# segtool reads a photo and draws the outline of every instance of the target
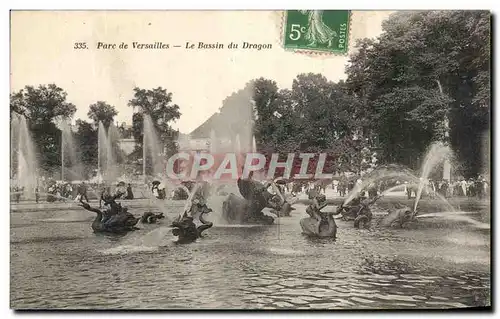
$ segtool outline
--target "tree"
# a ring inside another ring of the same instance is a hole
[[[138,110],[133,115],[133,134],[136,144],[135,151],[131,155],[136,158],[142,158],[143,142],[143,124],[144,116],[148,115],[151,117],[155,130],[158,135],[161,144],[160,149],[167,151],[167,156],[170,156],[177,152],[177,147],[175,142],[177,139],[177,131],[171,127],[171,122],[179,119],[181,114],[178,105],[172,103],[172,94],[160,87],[149,90],[137,88],[134,88],[134,97],[129,101],[128,105]]]
[[[47,170],[61,165],[61,133],[56,124],[57,120],[62,118],[67,119],[72,117],[76,111],[76,106],[66,101],[67,93],[61,88],[52,83],[47,85],[40,85],[36,88],[32,86],[27,86],[23,89],[10,95],[10,104],[11,110],[26,117],[35,145],[38,149],[38,158],[41,168]]]
[[[98,139],[99,122],[101,122],[105,128],[108,139],[111,139],[112,143],[111,147],[117,163],[123,163],[125,157],[119,146],[118,140],[120,136],[119,128],[112,126],[114,122],[114,117],[119,114],[114,107],[103,101],[99,101],[89,106],[89,112],[87,113],[88,117],[94,121],[94,125]]]
[[[256,141],[258,149],[267,149],[275,145],[273,134],[276,130],[277,126],[277,117],[275,113],[277,113],[279,108],[277,101],[280,97],[279,90],[275,81],[260,78],[253,81],[254,91],[253,96],[253,100],[255,104],[255,120],[254,129]],[[278,113],[280,117],[282,114]]]
[[[383,161],[399,163],[414,166],[416,158],[422,157],[425,150],[432,141],[443,139],[443,119],[447,116],[450,122],[450,143],[461,161],[467,163],[465,176],[475,175],[480,168],[481,160],[480,139],[489,126],[489,63],[490,13],[485,11],[427,11],[423,12],[399,12],[392,15],[383,25],[384,32],[377,41],[365,40],[357,43],[358,51],[351,56],[350,63],[346,70],[348,75],[347,84],[350,93],[363,101],[364,109],[368,112],[365,117],[371,120],[371,128],[378,136],[382,151]]]
[[[88,169],[84,172],[87,176],[91,173],[90,168],[95,168],[98,164],[98,132],[91,123],[79,119],[76,120],[77,132],[77,139],[79,143],[79,148],[80,158],[83,165]]]
[[[112,124],[115,116],[119,114],[114,107],[103,101],[98,101],[95,103],[90,105],[88,110],[87,116],[94,121],[96,127],[98,127],[98,122],[102,122],[105,128],[109,128],[110,124]]]
[[[353,170],[358,171],[361,167],[361,157],[356,155],[362,151],[364,143],[352,143],[353,136],[364,126],[362,120],[355,116],[360,108],[360,102],[353,96],[348,94],[345,82],[333,83],[320,74],[299,74],[293,82],[292,89],[279,90],[275,82],[261,78],[254,81],[254,98],[256,114],[255,131],[259,148],[269,155],[274,152],[287,153],[301,152],[322,153],[329,153],[324,171],[329,172],[337,171],[341,166],[343,170]],[[310,167],[316,167],[313,162]]]

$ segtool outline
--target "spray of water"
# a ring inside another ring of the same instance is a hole
[[[162,158],[163,148],[157,135],[152,118],[149,114],[144,114],[143,125],[143,175],[145,179],[147,174],[146,169],[147,162],[149,163],[152,170],[150,174],[156,177],[163,175],[163,160]]]
[[[449,212],[440,212],[423,214],[418,216],[418,218],[426,218],[430,217],[446,219],[447,220],[458,221],[462,221],[471,224],[477,228],[482,229],[490,229],[490,224],[484,223],[465,215],[470,214],[470,212],[459,212],[451,211]]]
[[[381,192],[380,196],[383,196],[389,193],[397,190],[401,190],[404,189],[405,184],[399,184],[397,185],[396,185],[385,190]]]
[[[353,190],[348,195],[344,202],[344,206],[354,199],[357,196],[367,187],[378,180],[386,178],[397,178],[410,181],[418,185],[417,193],[413,210],[416,211],[423,189],[426,187],[427,179],[432,171],[443,161],[450,158],[451,154],[451,151],[449,147],[440,142],[436,142],[431,145],[426,155],[422,169],[422,173],[421,178],[418,178],[408,170],[395,170],[391,168],[384,168],[377,169],[363,177],[362,183],[356,184]],[[448,201],[438,194],[435,195],[439,197],[453,210],[453,208]],[[389,190],[384,191],[388,192]]]
[[[106,135],[107,139],[106,144],[106,154],[107,156],[106,160],[107,165],[106,170],[107,181],[116,181],[119,175],[119,172],[117,164],[117,157],[115,153],[114,146],[117,142],[119,138],[119,134],[115,126],[111,124]]]
[[[239,154],[240,154],[242,150],[240,136],[238,133],[235,138],[235,146],[234,148],[236,153]]]
[[[167,179],[164,173],[163,158],[164,149],[157,134],[153,121],[150,115],[144,113],[143,126],[144,130],[143,141],[143,177],[145,182],[147,179],[147,175],[146,166],[148,162],[152,170],[151,174],[156,179],[161,182],[160,188],[164,187],[166,192],[173,187],[172,186]],[[144,193],[149,194],[148,198],[150,198],[150,204],[152,204],[162,212],[165,214],[169,209],[166,205],[166,201],[156,199],[148,189]],[[178,186],[182,188],[186,186]]]
[[[448,200],[438,193],[434,192],[427,184],[423,184],[425,189],[428,193],[433,193],[445,206],[447,210],[451,211],[455,211],[454,207],[450,204]],[[420,183],[421,180],[419,178],[408,171],[404,171],[406,172],[401,172],[401,175],[399,175],[399,178],[404,181],[408,181],[409,183],[414,184]],[[383,196],[393,191],[404,187],[405,185],[404,184],[400,184],[389,188],[383,191],[380,195]],[[414,212],[417,206],[415,204],[414,208],[415,206]]]
[[[71,179],[82,179],[82,167],[76,153],[76,146],[74,140],[73,133],[69,124],[66,120],[62,120],[59,126],[61,130],[62,134],[61,155],[61,163],[62,167],[61,172],[61,179],[64,180],[68,178]]]
[[[447,199],[438,193],[432,191],[426,181],[432,170],[444,160],[450,156],[451,152],[447,147],[440,143],[436,143],[431,146],[426,158],[422,171],[422,177],[419,178],[408,171],[401,172],[400,178],[414,184],[418,184],[419,186],[416,199],[415,198],[414,210],[415,212],[418,205],[418,201],[421,197],[424,188],[428,192],[433,192],[436,197],[445,204],[447,211],[444,212],[430,213],[418,215],[415,217],[422,218],[429,218],[427,217],[441,218],[447,220],[467,222],[477,228],[482,229],[490,229],[490,225],[476,220],[466,215],[471,213],[465,212],[457,212]],[[382,196],[404,186],[400,184],[385,190],[381,193]]]
[[[431,145],[425,157],[424,163],[422,167],[422,172],[418,187],[414,206],[413,210],[416,211],[421,195],[430,173],[442,162],[450,158],[451,154],[451,149],[447,146],[440,142],[436,142]]]
[[[140,252],[153,251],[157,250],[161,245],[165,244],[165,239],[171,231],[170,227],[164,226],[157,228],[138,238],[136,237],[128,239],[130,240],[125,241],[123,245],[113,248],[101,251],[104,254],[124,254]],[[198,188],[198,183],[194,185],[194,186],[191,192],[183,185],[176,187],[178,188],[180,187],[185,189],[189,195],[189,197],[185,204],[184,209],[177,215],[179,220],[185,211],[189,210],[192,202],[192,199]],[[155,199],[155,203],[160,207],[163,206],[159,203],[163,201],[160,201]]]
[[[37,193],[41,196],[50,196],[57,199],[61,199],[70,203],[74,202],[74,199],[67,197],[62,196],[58,194],[55,194],[43,192],[39,192]]]
[[[97,172],[99,182],[102,182],[105,176],[104,172],[106,171],[107,167],[107,144],[108,146],[105,127],[101,121],[99,121],[98,126],[98,174]]]
[[[348,204],[355,198],[365,189],[371,184],[375,182],[383,179],[396,178],[403,180],[407,179],[411,174],[409,170],[401,169],[396,170],[393,168],[382,167],[375,170],[365,175],[361,183],[357,183],[355,186],[347,196],[343,204],[344,205]]]
[[[30,197],[32,196],[37,185],[38,177],[38,165],[33,141],[29,131],[27,122],[24,116],[13,113],[12,127],[11,132],[13,133],[11,136],[11,158],[16,160],[11,163],[13,166],[14,183],[20,187],[24,187],[25,195]]]
[[[193,188],[189,194],[189,196],[182,211],[179,214],[178,219],[180,219],[181,218],[183,213],[190,210],[191,208],[193,198],[197,191],[199,186],[199,183],[196,183],[193,187]]]

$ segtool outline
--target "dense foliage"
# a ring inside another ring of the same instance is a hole
[[[97,127],[90,123],[80,119],[77,119],[76,122],[77,130],[76,134],[79,145],[78,151],[80,155],[80,159],[85,168],[86,168],[85,175],[88,176],[91,174],[91,170],[97,168],[98,162],[98,156],[95,154],[98,154],[98,134]]]
[[[98,136],[99,122],[101,122],[108,134],[115,132],[109,128],[113,125],[114,118],[118,113],[115,107],[103,101],[98,101],[90,105],[87,115],[94,123],[89,123],[80,119],[76,120],[77,134],[76,134],[79,145],[78,151],[79,151],[82,164],[87,168],[86,175],[90,173],[90,167],[95,168],[98,164],[97,154],[99,154],[98,149]],[[117,155],[115,160],[119,163],[123,162],[124,158],[117,141],[117,136],[113,136],[112,143],[113,152]]]
[[[97,127],[99,122],[102,122],[104,127],[108,129],[113,122],[114,118],[118,113],[114,107],[103,101],[99,101],[90,105],[87,115],[90,119],[94,121],[95,126]]]
[[[128,105],[137,109],[133,116],[133,135],[136,142],[136,148],[138,153],[142,153],[143,129],[143,118],[144,114],[150,115],[161,142],[166,146],[170,153],[175,153],[175,141],[178,133],[170,126],[171,122],[179,119],[181,114],[178,105],[172,103],[172,94],[161,87],[150,90],[141,89],[136,87],[134,90],[134,98],[130,100]]]
[[[327,80],[324,76],[316,74],[301,74],[293,81],[292,90],[279,90],[275,82],[262,78],[254,81],[254,98],[256,115],[255,130],[258,148],[266,153],[278,152],[285,153],[305,152],[318,154],[323,153],[329,153],[329,159],[324,171],[329,172],[344,170],[351,170],[358,171],[367,167],[362,167],[361,151],[366,144],[366,140],[354,137],[360,134],[362,121],[356,120],[361,105],[358,99],[348,94],[344,82],[334,83]]]
[[[444,140],[450,143],[456,155],[464,176],[475,176],[482,167],[482,140],[489,131],[490,105],[490,13],[482,11],[427,11],[423,12],[399,12],[390,16],[383,25],[383,33],[377,40],[365,39],[359,41],[346,69],[347,79],[338,83],[329,82],[323,76],[314,74],[300,74],[293,82],[291,90],[280,90],[274,81],[263,79],[255,80],[254,98],[257,115],[255,125],[259,147],[264,150],[328,152],[335,158],[330,164],[340,171],[360,171],[369,161],[370,153],[367,149],[376,151],[381,163],[399,163],[415,168],[420,164],[425,150],[433,140]]]
[[[465,175],[475,175],[481,167],[481,153],[481,140],[489,128],[490,106],[490,13],[485,11],[427,11],[423,12],[400,12],[392,15],[383,25],[384,32],[378,41],[363,41],[358,44],[359,52],[353,55],[347,70],[347,84],[350,92],[362,100],[370,115],[372,132],[378,136],[383,161],[413,165],[413,160],[420,157],[432,140],[446,140],[444,120],[446,116],[449,121],[449,141],[463,167]]]
[[[52,83],[48,85],[41,85],[37,87],[27,86],[23,89],[17,92],[12,93],[10,97],[10,105],[11,111],[22,115],[26,118],[34,143],[38,148],[37,156],[40,167],[45,170],[50,170],[52,167],[61,165],[61,159],[60,155],[61,149],[61,132],[57,126],[58,120],[71,118],[76,111],[76,106],[66,101],[67,93],[61,88]]]
[[[134,97],[129,101],[128,105],[134,108],[135,111],[132,118],[133,124],[133,134],[136,144],[135,150],[131,157],[138,158],[142,158],[143,148],[143,137],[144,133],[143,126],[144,115],[149,115],[153,121],[154,128],[158,135],[160,144],[158,149],[165,150],[168,157],[177,152],[177,147],[176,143],[178,132],[171,127],[171,122],[179,119],[181,114],[178,105],[172,103],[172,93],[160,87],[149,90],[143,89],[136,87],[134,90]],[[151,163],[147,163],[147,168],[149,172],[151,169]]]

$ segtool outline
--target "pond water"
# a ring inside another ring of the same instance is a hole
[[[279,219],[274,226],[228,226],[217,221],[215,226],[205,232],[205,237],[192,244],[177,245],[166,220],[163,225],[139,225],[142,229],[121,238],[112,238],[95,235],[91,230],[92,213],[68,204],[21,204],[12,204],[11,224],[11,307],[17,309],[151,309],[211,309],[357,309],[452,308],[490,305],[490,230],[478,227],[468,221],[435,217],[423,218],[406,229],[387,229],[377,226],[376,219],[371,230],[354,229],[352,222],[338,221],[338,240],[309,238],[301,234],[300,219],[305,217],[305,205],[297,204],[292,216]],[[489,223],[490,206],[469,204],[466,216]],[[170,202],[168,217],[173,218],[182,208],[183,202]],[[137,216],[147,208],[137,202],[126,203]],[[217,206],[207,219],[217,220]],[[383,214],[381,209],[375,218]]]

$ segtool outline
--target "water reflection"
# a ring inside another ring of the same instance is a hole
[[[280,225],[252,227],[213,227],[206,237],[190,245],[175,245],[173,236],[166,229],[150,227],[113,240],[92,234],[88,221],[75,222],[78,217],[85,221],[86,212],[73,213],[71,222],[39,222],[48,218],[63,218],[68,212],[33,214],[13,213],[11,233],[11,306],[15,308],[115,308],[119,309],[174,308],[244,308],[248,309],[287,308],[310,309],[417,308],[445,308],[489,305],[490,271],[490,231],[481,231],[465,224],[445,223],[438,227],[426,220],[408,229],[388,229],[376,227],[370,230],[354,229],[351,223],[339,221],[338,239],[312,239],[300,234],[299,220],[303,217],[303,207],[298,206],[297,212],[292,217],[279,219]]]

